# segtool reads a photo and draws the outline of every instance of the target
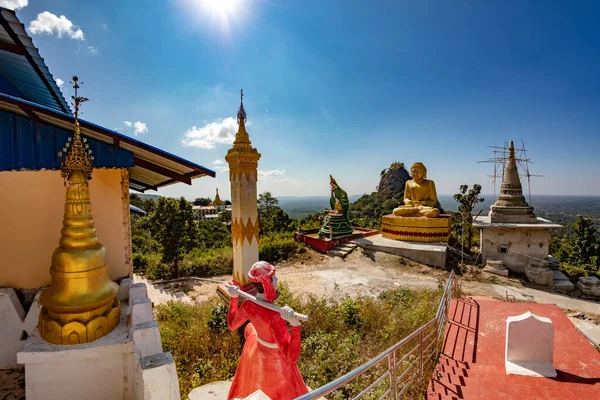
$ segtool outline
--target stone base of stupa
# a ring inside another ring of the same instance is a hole
[[[491,260],[500,260],[509,271],[516,273],[524,274],[526,268],[532,260],[546,261],[548,257],[548,246],[551,229],[563,228],[559,225],[542,218],[537,218],[537,223],[492,223],[490,216],[479,216],[474,220],[473,227],[480,230],[480,248],[483,261]]]
[[[382,217],[382,235],[386,238],[397,240],[429,243],[440,242],[447,242],[450,236],[451,224],[451,216],[447,214],[442,214],[438,217],[434,218],[418,217],[404,217],[391,214]]]
[[[170,353],[163,353],[160,333],[157,322],[153,318],[152,302],[148,299],[146,284],[134,284],[129,278],[122,281],[119,292],[119,299],[121,303],[121,319],[116,328],[107,335],[93,342],[69,346],[52,344],[43,340],[37,327],[23,344],[17,355],[17,363],[25,365],[26,389],[27,400],[50,399],[72,400],[79,399],[161,399],[170,400],[179,399],[179,388],[175,364]]]

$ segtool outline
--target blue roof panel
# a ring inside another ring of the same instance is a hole
[[[0,110],[0,171],[29,170],[38,170],[42,169],[55,170],[60,169],[60,161],[58,154],[67,142],[68,138],[72,136],[73,132],[44,123],[34,121],[28,118],[5,111]],[[88,143],[94,155],[94,168],[127,168],[135,166],[133,153],[124,149],[116,149],[112,146],[88,137]]]

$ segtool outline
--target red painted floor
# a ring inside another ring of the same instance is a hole
[[[427,400],[456,399],[538,399],[542,400],[577,399],[600,399],[600,355],[557,306],[548,304],[518,303],[509,303],[491,300],[466,298],[452,300],[443,351],[427,391]],[[504,362],[506,323],[507,317],[523,314],[527,311],[551,319],[555,325],[554,366],[558,374],[557,378],[540,378],[510,375],[506,375]]]

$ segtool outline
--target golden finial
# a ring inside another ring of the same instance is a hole
[[[74,171],[81,171],[87,180],[90,180],[93,169],[93,158],[86,138],[81,138],[78,116],[79,112],[80,104],[88,100],[87,98],[78,96],[79,80],[78,76],[73,76],[73,86],[75,94],[72,98],[75,110],[74,132],[73,137],[68,139],[68,142],[63,149],[63,151],[58,153],[61,158],[61,176],[67,181]]]

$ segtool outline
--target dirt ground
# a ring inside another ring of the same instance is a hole
[[[394,255],[378,252],[373,253],[358,248],[345,258],[332,257],[309,251],[299,260],[277,264],[277,274],[280,282],[285,282],[293,293],[318,295],[355,296],[362,294],[376,296],[383,291],[394,288],[426,288],[433,289],[443,286],[448,278],[449,272],[425,266]],[[512,278],[506,278],[481,272],[474,267],[458,277],[463,295],[488,297],[506,301],[517,301],[555,304],[562,308],[577,326],[598,342],[600,341],[600,303],[596,301],[570,296]],[[220,276],[204,279],[196,278],[174,283],[169,288],[161,285],[160,292],[167,293],[175,291],[180,300],[203,302],[216,295],[217,284],[228,282],[231,276]],[[155,303],[170,300],[169,296],[161,296],[161,300],[152,298]],[[187,296],[182,297],[183,291]]]

